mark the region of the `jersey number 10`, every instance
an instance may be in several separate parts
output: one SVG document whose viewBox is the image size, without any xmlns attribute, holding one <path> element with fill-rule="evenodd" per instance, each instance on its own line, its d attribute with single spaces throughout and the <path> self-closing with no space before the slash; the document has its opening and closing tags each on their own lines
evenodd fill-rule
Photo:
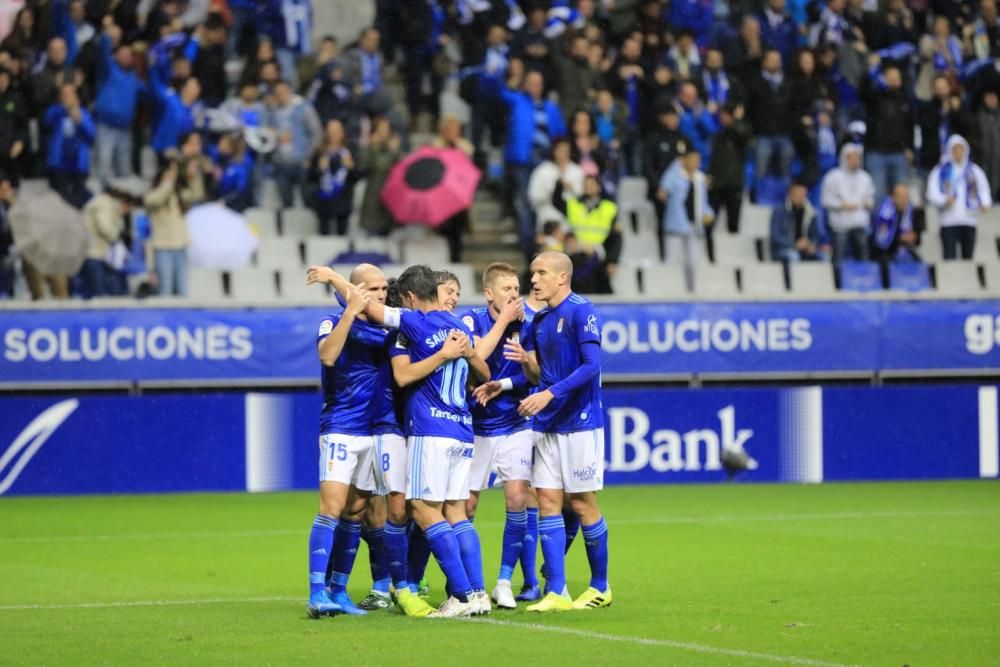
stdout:
<svg viewBox="0 0 1000 667">
<path fill-rule="evenodd" d="M 439 395 L 442 402 L 446 405 L 460 409 L 466 407 L 466 384 L 469 368 L 468 363 L 464 358 L 450 361 L 443 366 L 443 373 Z"/>
</svg>

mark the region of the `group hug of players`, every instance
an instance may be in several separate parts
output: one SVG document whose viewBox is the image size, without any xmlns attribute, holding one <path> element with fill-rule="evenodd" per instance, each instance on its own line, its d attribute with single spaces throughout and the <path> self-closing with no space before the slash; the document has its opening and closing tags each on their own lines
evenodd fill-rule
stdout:
<svg viewBox="0 0 1000 667">
<path fill-rule="evenodd" d="M 507 264 L 492 264 L 483 275 L 486 306 L 455 314 L 461 287 L 455 275 L 414 265 L 392 282 L 374 265 L 358 265 L 347 278 L 328 267 L 309 267 L 308 283 L 332 285 L 344 309 L 321 321 L 317 342 L 324 398 L 319 439 L 320 507 L 309 536 L 309 614 L 314 618 L 339 614 L 357 615 L 394 606 L 409 617 L 456 617 L 489 614 L 493 605 L 513 610 L 519 601 L 532 602 L 527 611 L 545 612 L 604 607 L 613 602 L 608 580 L 608 530 L 594 494 L 603 487 L 604 437 L 600 390 L 600 324 L 593 304 L 571 291 L 572 261 L 560 252 L 545 252 L 531 262 L 531 298 L 522 300 L 517 270 Z M 479 537 L 472 522 L 480 494 L 492 477 L 505 488 L 506 514 L 498 579 L 491 596 L 486 593 Z M 590 587 L 574 600 L 566 587 L 565 552 L 581 527 L 591 571 Z M 357 606 L 346 593 L 347 584 L 362 537 L 368 544 L 373 582 L 370 595 Z M 420 595 L 419 585 L 431 553 L 447 578 L 447 598 L 436 610 Z M 520 560 L 525 582 L 516 598 L 510 580 Z M 535 561 L 538 543 L 543 555 L 544 596 L 538 584 Z"/>
</svg>

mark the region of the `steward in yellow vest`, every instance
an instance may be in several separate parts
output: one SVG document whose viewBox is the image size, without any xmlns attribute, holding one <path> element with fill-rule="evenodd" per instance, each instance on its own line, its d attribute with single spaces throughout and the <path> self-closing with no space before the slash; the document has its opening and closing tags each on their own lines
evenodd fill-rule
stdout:
<svg viewBox="0 0 1000 667">
<path fill-rule="evenodd" d="M 574 257 L 574 290 L 583 293 L 611 293 L 610 278 L 616 271 L 622 248 L 622 230 L 617 221 L 617 204 L 605 194 L 599 180 L 594 176 L 587 176 L 584 182 L 584 194 L 582 198 L 564 195 L 563 183 L 557 183 L 553 195 L 553 204 L 566 218 L 571 232 L 579 245 L 578 257 Z"/>
</svg>

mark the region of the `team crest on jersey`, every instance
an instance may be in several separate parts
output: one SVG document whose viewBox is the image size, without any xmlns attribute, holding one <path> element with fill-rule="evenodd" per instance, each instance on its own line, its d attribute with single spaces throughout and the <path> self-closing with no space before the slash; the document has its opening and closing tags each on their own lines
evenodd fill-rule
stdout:
<svg viewBox="0 0 1000 667">
<path fill-rule="evenodd" d="M 520 343 L 520 336 L 519 332 L 516 331 L 511 334 L 510 340 L 514 343 Z"/>
<path fill-rule="evenodd" d="M 564 325 L 564 318 L 560 318 L 557 325 L 557 333 L 562 333 Z"/>
<path fill-rule="evenodd" d="M 471 315 L 467 315 L 462 318 L 462 322 L 466 325 L 470 332 L 475 330 L 475 324 L 474 319 Z"/>
<path fill-rule="evenodd" d="M 587 323 L 584 330 L 595 335 L 599 335 L 597 322 L 597 318 L 596 314 L 592 314 L 588 316 Z"/>
<path fill-rule="evenodd" d="M 331 320 L 325 320 L 321 322 L 318 334 L 321 336 L 330 334 L 334 328 Z"/>
</svg>

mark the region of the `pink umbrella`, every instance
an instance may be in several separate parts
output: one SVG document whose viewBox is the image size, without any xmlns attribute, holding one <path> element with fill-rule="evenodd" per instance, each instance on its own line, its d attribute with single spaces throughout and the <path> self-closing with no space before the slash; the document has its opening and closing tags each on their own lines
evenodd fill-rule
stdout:
<svg viewBox="0 0 1000 667">
<path fill-rule="evenodd" d="M 459 150 L 425 147 L 411 154 L 392 167 L 381 193 L 381 200 L 398 222 L 438 226 L 456 214 L 471 207 L 481 174 L 466 154 Z"/>
</svg>

